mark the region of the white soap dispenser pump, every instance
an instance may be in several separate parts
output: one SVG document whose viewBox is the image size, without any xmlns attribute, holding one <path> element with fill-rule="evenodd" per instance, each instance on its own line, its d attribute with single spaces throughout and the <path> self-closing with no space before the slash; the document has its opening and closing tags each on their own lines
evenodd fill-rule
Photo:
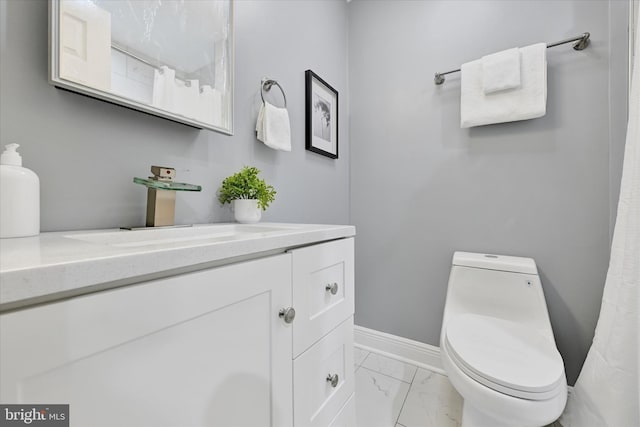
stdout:
<svg viewBox="0 0 640 427">
<path fill-rule="evenodd" d="M 38 235 L 40 231 L 40 189 L 38 176 L 29 169 L 22 167 L 22 158 L 16 150 L 19 146 L 18 144 L 8 144 L 0 157 L 0 238 L 26 237 Z"/>
</svg>

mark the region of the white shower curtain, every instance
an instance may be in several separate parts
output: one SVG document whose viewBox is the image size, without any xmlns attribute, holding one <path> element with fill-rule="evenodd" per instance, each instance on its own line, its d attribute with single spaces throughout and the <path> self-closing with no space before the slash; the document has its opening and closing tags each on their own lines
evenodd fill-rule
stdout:
<svg viewBox="0 0 640 427">
<path fill-rule="evenodd" d="M 606 279 L 601 309 L 593 343 L 572 393 L 569 397 L 567 407 L 560 421 L 564 427 L 640 427 L 640 400 L 639 396 L 640 378 L 639 366 L 640 362 L 640 161 L 640 42 L 639 29 L 636 24 L 633 70 L 631 83 L 630 106 L 619 203 L 611 251 L 610 264 Z"/>
<path fill-rule="evenodd" d="M 200 86 L 198 80 L 185 80 L 177 79 L 175 70 L 165 65 L 154 71 L 154 81 L 152 99 L 152 105 L 158 108 L 189 118 L 198 118 L 200 115 Z"/>
</svg>

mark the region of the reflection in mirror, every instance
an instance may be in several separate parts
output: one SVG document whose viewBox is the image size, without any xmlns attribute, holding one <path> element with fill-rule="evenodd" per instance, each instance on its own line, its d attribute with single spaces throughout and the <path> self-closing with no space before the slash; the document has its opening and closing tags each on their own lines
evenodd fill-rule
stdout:
<svg viewBox="0 0 640 427">
<path fill-rule="evenodd" d="M 230 134 L 232 130 L 232 3 L 228 0 L 53 0 L 52 7 L 51 81 L 55 85 L 128 106 L 185 123 Z"/>
</svg>

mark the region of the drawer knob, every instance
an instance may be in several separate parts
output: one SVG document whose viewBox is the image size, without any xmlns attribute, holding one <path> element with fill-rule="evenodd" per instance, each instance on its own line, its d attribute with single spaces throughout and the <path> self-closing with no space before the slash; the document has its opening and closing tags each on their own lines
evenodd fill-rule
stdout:
<svg viewBox="0 0 640 427">
<path fill-rule="evenodd" d="M 285 323 L 289 324 L 292 323 L 295 318 L 296 314 L 295 309 L 292 307 L 287 307 L 289 308 L 284 308 L 279 311 L 279 317 L 283 319 Z"/>
<path fill-rule="evenodd" d="M 329 373 L 326 378 L 326 381 L 330 383 L 330 384 L 333 388 L 337 387 L 339 381 L 339 377 L 338 374 L 331 375 L 330 373 Z"/>
<path fill-rule="evenodd" d="M 327 292 L 328 290 L 332 295 L 336 295 L 338 291 L 338 283 L 334 282 L 333 283 L 327 284 L 325 288 Z"/>
</svg>

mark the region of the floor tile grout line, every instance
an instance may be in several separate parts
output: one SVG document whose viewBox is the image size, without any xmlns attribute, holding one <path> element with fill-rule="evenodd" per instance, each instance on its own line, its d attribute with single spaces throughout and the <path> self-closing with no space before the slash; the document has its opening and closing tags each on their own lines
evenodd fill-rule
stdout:
<svg viewBox="0 0 640 427">
<path fill-rule="evenodd" d="M 387 356 L 383 354 L 377 353 L 373 351 L 369 351 L 367 355 L 358 367 L 363 367 L 368 370 L 374 372 L 380 373 L 384 375 L 398 380 L 407 383 L 411 385 L 417 373 L 418 369 L 425 369 L 413 364 L 396 359 Z M 393 360 L 402 364 L 416 369 L 410 381 L 408 381 L 391 376 L 393 375 L 386 374 L 380 371 L 364 366 L 364 364 L 367 359 L 371 354 L 374 354 L 381 357 Z"/>
<path fill-rule="evenodd" d="M 399 381 L 410 386 L 411 386 L 411 383 L 404 380 L 399 379 L 390 375 L 374 370 L 361 365 L 359 368 L 361 368 L 373 373 L 379 374 L 397 381 Z"/>
<path fill-rule="evenodd" d="M 414 422 L 414 415 L 412 410 L 414 402 L 408 399 L 410 394 L 414 392 L 414 398 L 416 393 L 421 393 L 417 390 L 420 389 L 422 383 L 419 384 L 415 392 L 413 390 L 413 385 L 417 377 L 418 371 L 421 370 L 435 377 L 443 377 L 448 380 L 447 375 L 434 371 L 425 367 L 415 365 L 409 362 L 403 360 L 395 359 L 386 354 L 381 354 L 374 351 L 370 351 L 363 357 L 362 362 L 356 369 L 364 368 L 370 374 L 360 374 L 364 376 L 379 374 L 381 376 L 387 377 L 388 379 L 397 381 L 398 386 L 404 383 L 408 385 L 405 395 L 398 411 L 395 420 L 387 418 L 390 427 L 406 427 L 406 425 L 399 422 L 406 409 L 408 411 L 405 419 Z M 409 380 L 400 379 L 376 369 L 381 367 L 376 364 L 371 368 L 363 365 L 372 352 L 375 358 L 376 355 L 396 360 L 404 364 L 408 368 L 416 369 Z M 554 423 L 546 427 L 556 427 Z M 397 374 L 396 369 L 390 372 Z M 422 417 L 420 417 L 419 422 L 421 426 Z M 424 419 L 428 424 L 430 419 Z"/>
<path fill-rule="evenodd" d="M 413 381 L 414 381 L 418 371 L 420 368 L 416 366 L 415 365 L 416 369 L 411 379 L 410 385 L 413 385 Z M 413 366 L 412 364 L 411 366 Z"/>
<path fill-rule="evenodd" d="M 361 367 L 372 352 L 370 351 L 368 351 L 366 355 L 358 365 L 358 367 Z"/>
<path fill-rule="evenodd" d="M 409 389 L 408 389 L 406 394 L 403 400 L 403 402 L 397 417 L 395 421 L 395 424 L 399 424 L 399 420 L 403 410 L 404 410 L 405 405 L 413 384 L 413 378 L 412 381 L 409 385 Z M 414 376 L 415 378 L 415 373 Z"/>
<path fill-rule="evenodd" d="M 405 426 L 399 423 L 399 420 L 405 407 L 406 402 L 411 391 L 413 387 L 413 383 L 417 374 L 419 368 L 415 365 L 416 369 L 413 375 L 409 384 L 409 389 L 408 389 L 404 399 L 400 410 L 396 419 L 395 424 L 400 426 L 405 427 Z"/>
</svg>

